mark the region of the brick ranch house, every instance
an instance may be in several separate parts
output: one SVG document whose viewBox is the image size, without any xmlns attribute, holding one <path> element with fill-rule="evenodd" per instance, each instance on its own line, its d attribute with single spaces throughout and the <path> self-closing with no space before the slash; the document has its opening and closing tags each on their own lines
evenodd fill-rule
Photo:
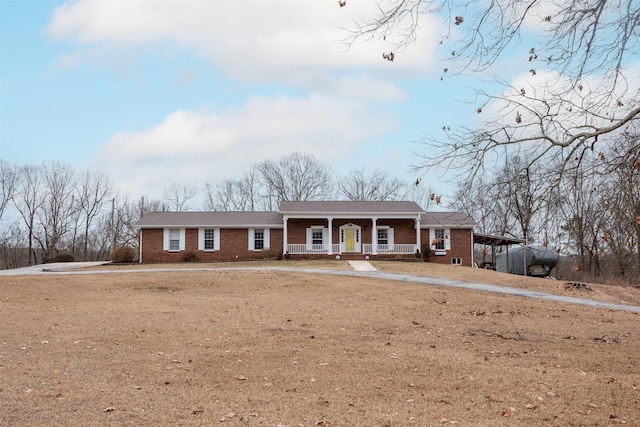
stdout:
<svg viewBox="0 0 640 427">
<path fill-rule="evenodd" d="M 425 212 L 415 202 L 399 201 L 367 202 L 337 201 L 308 201 L 304 202 L 280 202 L 279 212 L 152 212 L 145 215 L 137 224 L 139 228 L 139 259 L 140 263 L 181 262 L 190 258 L 205 262 L 260 259 L 279 254 L 292 259 L 382 259 L 415 258 L 421 254 L 424 243 L 430 243 L 430 262 L 471 266 L 473 262 L 473 229 L 476 223 L 462 212 Z"/>
</svg>

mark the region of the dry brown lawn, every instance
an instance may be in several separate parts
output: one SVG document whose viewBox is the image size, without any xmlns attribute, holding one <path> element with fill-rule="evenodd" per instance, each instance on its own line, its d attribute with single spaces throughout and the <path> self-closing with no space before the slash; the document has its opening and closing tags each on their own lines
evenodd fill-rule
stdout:
<svg viewBox="0 0 640 427">
<path fill-rule="evenodd" d="M 267 270 L 182 271 L 176 266 L 176 271 L 168 272 L 0 277 L 0 426 L 202 426 L 420 426 L 443 425 L 478 426 L 575 426 L 640 425 L 640 314 L 451 288 L 364 278 Z M 562 282 L 505 275 L 482 270 L 420 263 L 374 262 L 379 270 L 459 278 L 640 306 L 640 290 L 593 285 L 594 291 L 565 290 Z M 346 262 L 251 263 L 247 266 L 325 268 L 348 269 Z M 128 267 L 102 267 L 123 270 Z"/>
</svg>

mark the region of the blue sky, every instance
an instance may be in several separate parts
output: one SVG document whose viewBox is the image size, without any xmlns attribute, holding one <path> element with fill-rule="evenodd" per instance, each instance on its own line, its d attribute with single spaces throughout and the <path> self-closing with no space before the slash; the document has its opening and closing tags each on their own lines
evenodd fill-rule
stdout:
<svg viewBox="0 0 640 427">
<path fill-rule="evenodd" d="M 443 31 L 441 22 L 422 20 L 418 41 L 396 56 L 394 63 L 383 60 L 381 53 L 389 51 L 392 41 L 359 42 L 347 50 L 341 41 L 352 21 L 372 16 L 374 2 L 350 0 L 343 9 L 333 0 L 297 1 L 216 1 L 212 0 L 116 1 L 0 0 L 0 155 L 3 160 L 20 165 L 54 159 L 69 162 L 79 171 L 87 168 L 106 173 L 120 191 L 135 196 L 161 197 L 163 189 L 173 181 L 198 186 L 238 177 L 253 163 L 298 151 L 313 154 L 340 175 L 361 167 L 381 169 L 410 183 L 423 174 L 423 184 L 446 196 L 455 189 L 439 171 L 410 172 L 423 148 L 413 142 L 428 133 L 437 133 L 444 124 L 462 123 L 471 127 L 476 119 L 476 105 L 459 102 L 473 99 L 471 78 L 442 76 L 446 54 L 437 43 Z M 500 77 L 514 79 L 506 66 Z"/>
</svg>

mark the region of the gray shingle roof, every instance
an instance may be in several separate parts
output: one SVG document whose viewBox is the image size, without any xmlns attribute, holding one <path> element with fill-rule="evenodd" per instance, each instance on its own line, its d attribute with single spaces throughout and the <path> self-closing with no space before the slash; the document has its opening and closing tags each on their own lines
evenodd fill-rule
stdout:
<svg viewBox="0 0 640 427">
<path fill-rule="evenodd" d="M 288 215 L 296 213 L 308 215 L 316 213 L 320 216 L 335 214 L 395 214 L 402 215 L 421 214 L 421 228 L 439 227 L 470 228 L 476 225 L 475 221 L 463 212 L 424 212 L 416 203 L 403 201 L 397 202 L 360 202 L 340 201 L 314 202 L 280 202 L 281 212 L 151 212 L 144 215 L 136 225 L 143 228 L 176 227 L 211 227 L 244 228 L 256 226 L 260 227 L 283 228 L 283 214 Z"/>
<path fill-rule="evenodd" d="M 151 212 L 144 215 L 136 225 L 143 228 L 162 227 L 208 227 L 212 226 L 219 227 L 235 227 L 268 226 L 272 228 L 283 227 L 283 219 L 281 214 L 277 212 Z"/>
<path fill-rule="evenodd" d="M 415 202 L 409 201 L 284 201 L 280 203 L 280 212 L 285 215 L 295 213 L 304 213 L 345 214 L 349 213 L 364 214 L 378 214 L 387 213 L 391 214 L 395 213 L 402 214 L 417 214 L 424 211 Z"/>
<path fill-rule="evenodd" d="M 428 228 L 436 226 L 441 227 L 457 227 L 470 228 L 478 224 L 469 216 L 463 212 L 426 212 L 421 215 L 421 228 Z"/>
</svg>

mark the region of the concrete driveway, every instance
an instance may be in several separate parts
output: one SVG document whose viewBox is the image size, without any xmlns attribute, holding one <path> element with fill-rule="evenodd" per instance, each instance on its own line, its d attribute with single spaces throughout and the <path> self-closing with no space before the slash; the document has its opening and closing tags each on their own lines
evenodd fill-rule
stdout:
<svg viewBox="0 0 640 427">
<path fill-rule="evenodd" d="M 53 272 L 61 272 L 74 269 L 102 265 L 110 263 L 106 261 L 99 261 L 97 262 L 74 262 L 56 263 L 42 264 L 31 266 L 14 269 L 0 270 L 0 276 L 9 276 L 26 275 L 43 274 Z"/>
<path fill-rule="evenodd" d="M 640 313 L 640 306 L 616 304 L 582 298 L 565 296 L 523 289 L 500 286 L 439 277 L 425 276 L 397 273 L 373 271 L 332 270 L 301 268 L 283 268 L 277 267 L 263 268 L 259 267 L 221 268 L 198 268 L 191 267 L 178 269 L 162 268 L 146 269 L 142 264 L 140 269 L 118 270 L 99 270 L 95 271 L 69 270 L 105 264 L 109 262 L 96 262 L 52 263 L 10 270 L 1 270 L 0 274 L 9 276 L 43 274 L 77 275 L 88 274 L 113 274 L 167 272 L 184 271 L 255 271 L 266 270 L 283 271 L 314 274 L 323 274 L 358 277 L 363 277 L 449 287 L 462 288 L 477 291 L 496 293 L 514 296 L 547 300 L 580 305 Z"/>
</svg>

